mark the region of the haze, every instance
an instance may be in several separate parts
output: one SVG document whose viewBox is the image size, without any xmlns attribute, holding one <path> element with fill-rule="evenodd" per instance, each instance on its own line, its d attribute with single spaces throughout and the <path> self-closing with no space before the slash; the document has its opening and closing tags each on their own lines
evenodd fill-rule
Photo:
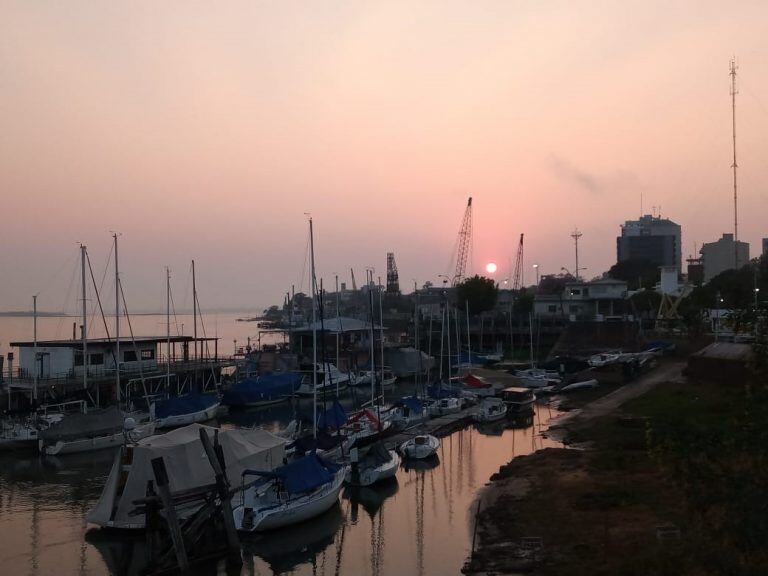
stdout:
<svg viewBox="0 0 768 576">
<path fill-rule="evenodd" d="M 403 288 L 446 273 L 468 195 L 474 196 L 473 272 L 481 272 L 489 260 L 499 263 L 498 279 L 507 275 L 520 233 L 525 232 L 526 274 L 531 282 L 533 261 L 545 274 L 573 267 L 572 228 L 582 229 L 580 261 L 592 277 L 615 263 L 615 239 L 622 221 L 639 216 L 641 192 L 647 213 L 654 207 L 683 226 L 683 254 L 732 230 L 731 131 L 728 61 L 735 54 L 740 67 L 737 105 L 740 176 L 740 235 L 757 255 L 759 239 L 767 235 L 768 46 L 765 41 L 768 4 L 759 2 L 517 2 L 509 1 L 337 2 L 39 2 L 3 0 L 0 4 L 0 188 L 2 192 L 0 309 L 30 309 L 32 293 L 40 292 L 42 310 L 71 309 L 75 296 L 69 291 L 79 240 L 87 244 L 100 277 L 114 230 L 121 232 L 121 268 L 128 302 L 138 310 L 164 307 L 166 264 L 172 268 L 176 293 L 188 292 L 189 260 L 196 258 L 202 306 L 259 308 L 279 301 L 292 284 L 300 285 L 307 239 L 306 212 L 315 218 L 318 272 L 329 286 L 338 272 L 346 282 L 350 266 L 361 280 L 367 265 L 384 277 L 387 250 L 396 253 Z"/>
</svg>

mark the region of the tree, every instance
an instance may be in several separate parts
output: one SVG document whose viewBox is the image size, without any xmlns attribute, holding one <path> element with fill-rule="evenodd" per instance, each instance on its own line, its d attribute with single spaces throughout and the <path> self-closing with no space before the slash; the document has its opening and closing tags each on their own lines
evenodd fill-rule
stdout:
<svg viewBox="0 0 768 576">
<path fill-rule="evenodd" d="M 650 261 L 645 259 L 629 259 L 618 263 L 612 266 L 608 272 L 608 277 L 626 281 L 630 290 L 637 290 L 641 288 L 653 288 L 656 283 L 660 281 L 660 271 L 658 266 Z"/>
<path fill-rule="evenodd" d="M 466 279 L 456 286 L 457 303 L 460 309 L 464 310 L 468 301 L 469 306 L 469 310 L 471 314 L 477 314 L 491 310 L 495 307 L 498 297 L 498 286 L 492 279 L 477 275 Z"/>
</svg>

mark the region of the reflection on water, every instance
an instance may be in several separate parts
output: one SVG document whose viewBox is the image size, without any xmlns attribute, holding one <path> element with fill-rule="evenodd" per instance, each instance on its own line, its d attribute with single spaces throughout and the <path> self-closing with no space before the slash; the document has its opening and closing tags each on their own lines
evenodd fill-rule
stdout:
<svg viewBox="0 0 768 576">
<path fill-rule="evenodd" d="M 532 418 L 495 425 L 471 427 L 443 439 L 439 453 L 430 460 L 405 462 L 395 478 L 379 486 L 344 490 L 338 505 L 313 521 L 268 534 L 249 537 L 243 541 L 243 565 L 236 573 L 251 575 L 280 574 L 354 575 L 361 574 L 385 575 L 458 573 L 470 549 L 472 503 L 478 489 L 509 459 L 556 443 L 541 436 L 553 414 L 546 405 L 540 405 Z M 47 459 L 34 455 L 1 455 L 0 463 L 0 556 L 5 574 L 139 574 L 142 567 L 145 550 L 143 536 L 86 528 L 84 516 L 99 496 L 114 455 L 109 451 Z M 222 425 L 279 427 L 298 414 L 311 419 L 311 404 L 302 401 L 229 414 Z M 198 574 L 230 574 L 223 562 L 213 565 L 195 567 Z M 356 402 L 352 396 L 345 402 L 350 408 Z"/>
</svg>

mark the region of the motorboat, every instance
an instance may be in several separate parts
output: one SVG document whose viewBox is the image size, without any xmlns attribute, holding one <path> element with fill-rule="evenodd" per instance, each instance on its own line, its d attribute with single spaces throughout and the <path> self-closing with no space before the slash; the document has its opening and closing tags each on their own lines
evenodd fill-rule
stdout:
<svg viewBox="0 0 768 576">
<path fill-rule="evenodd" d="M 518 380 L 521 386 L 529 388 L 540 388 L 553 385 L 557 385 L 561 382 L 559 374 L 557 372 L 536 368 L 531 368 L 529 369 L 516 371 L 515 376 Z"/>
<path fill-rule="evenodd" d="M 363 457 L 359 457 L 358 449 L 352 448 L 350 455 L 351 464 L 345 478 L 347 484 L 353 486 L 369 486 L 375 483 L 394 477 L 402 460 L 395 450 L 388 450 L 380 443 L 374 443 Z"/>
<path fill-rule="evenodd" d="M 463 391 L 469 392 L 478 397 L 492 397 L 497 394 L 499 387 L 490 382 L 486 378 L 469 373 L 460 380 L 463 387 Z"/>
<path fill-rule="evenodd" d="M 533 412 L 533 405 L 535 401 L 535 395 L 533 390 L 529 388 L 517 387 L 511 387 L 501 391 L 501 399 L 507 407 L 507 414 L 510 416 L 515 416 L 526 413 Z"/>
<path fill-rule="evenodd" d="M 30 418 L 25 420 L 3 420 L 0 424 L 0 451 L 34 449 L 37 447 L 39 430 L 35 424 Z"/>
<path fill-rule="evenodd" d="M 316 393 L 321 394 L 324 392 L 328 393 L 332 393 L 346 389 L 350 385 L 351 378 L 350 374 L 342 372 L 332 363 L 316 363 L 317 381 Z M 311 364 L 307 372 L 303 370 L 304 374 L 301 383 L 296 390 L 296 394 L 307 397 L 315 395 L 315 388 L 313 385 L 313 369 Z"/>
<path fill-rule="evenodd" d="M 459 412 L 461 409 L 461 399 L 454 397 L 444 397 L 446 398 L 441 398 L 434 401 L 428 406 L 428 412 L 431 417 L 439 417 Z"/>
<path fill-rule="evenodd" d="M 406 441 L 401 444 L 399 450 L 406 458 L 413 459 L 425 459 L 435 455 L 440 446 L 440 441 L 437 437 L 427 434 L 422 435 L 418 435 Z"/>
<path fill-rule="evenodd" d="M 622 353 L 599 353 L 591 356 L 588 360 L 589 365 L 592 367 L 601 367 L 616 363 L 620 361 L 622 357 Z"/>
<path fill-rule="evenodd" d="M 352 386 L 371 386 L 372 381 L 375 381 L 378 387 L 388 390 L 392 389 L 398 377 L 393 373 L 391 368 L 384 367 L 382 378 L 382 372 L 376 371 L 375 375 L 372 375 L 370 370 L 360 372 L 355 378 L 351 379 L 349 385 Z"/>
<path fill-rule="evenodd" d="M 566 393 L 578 390 L 594 388 L 598 387 L 599 383 L 595 378 L 590 380 L 575 382 L 570 384 L 558 390 L 558 392 L 562 393 Z"/>
<path fill-rule="evenodd" d="M 338 500 L 348 468 L 322 459 L 313 452 L 306 456 L 270 471 L 245 470 L 243 476 L 258 476 L 259 480 L 244 490 L 241 504 L 234 509 L 233 513 L 236 530 L 246 532 L 260 532 L 300 523 L 317 516 L 331 508 Z"/>
<path fill-rule="evenodd" d="M 484 398 L 480 405 L 480 410 L 473 415 L 476 422 L 483 423 L 498 421 L 505 418 L 508 410 L 507 406 L 501 398 Z"/>
<path fill-rule="evenodd" d="M 161 402 L 153 404 L 155 425 L 158 429 L 184 426 L 195 423 L 202 423 L 213 419 L 217 414 L 220 402 L 217 394 L 206 394 L 193 393 L 174 397 Z"/>
</svg>

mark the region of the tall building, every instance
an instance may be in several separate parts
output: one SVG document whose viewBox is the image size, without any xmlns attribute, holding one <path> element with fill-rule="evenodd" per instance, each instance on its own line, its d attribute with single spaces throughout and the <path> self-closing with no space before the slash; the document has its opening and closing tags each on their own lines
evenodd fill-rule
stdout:
<svg viewBox="0 0 768 576">
<path fill-rule="evenodd" d="M 731 233 L 724 233 L 722 238 L 714 242 L 704 244 L 700 250 L 704 271 L 704 281 L 708 282 L 714 277 L 726 270 L 733 269 L 736 256 L 736 249 L 738 249 L 738 258 L 739 266 L 746 265 L 749 261 L 749 244 L 741 241 L 734 243 L 734 235 Z"/>
<path fill-rule="evenodd" d="M 675 266 L 681 271 L 681 226 L 668 219 L 645 214 L 637 220 L 626 221 L 621 228 L 621 235 L 617 239 L 617 262 L 641 259 L 650 261 L 658 266 Z"/>
<path fill-rule="evenodd" d="M 768 238 L 763 238 L 762 241 L 762 255 L 764 256 L 768 256 Z"/>
</svg>

